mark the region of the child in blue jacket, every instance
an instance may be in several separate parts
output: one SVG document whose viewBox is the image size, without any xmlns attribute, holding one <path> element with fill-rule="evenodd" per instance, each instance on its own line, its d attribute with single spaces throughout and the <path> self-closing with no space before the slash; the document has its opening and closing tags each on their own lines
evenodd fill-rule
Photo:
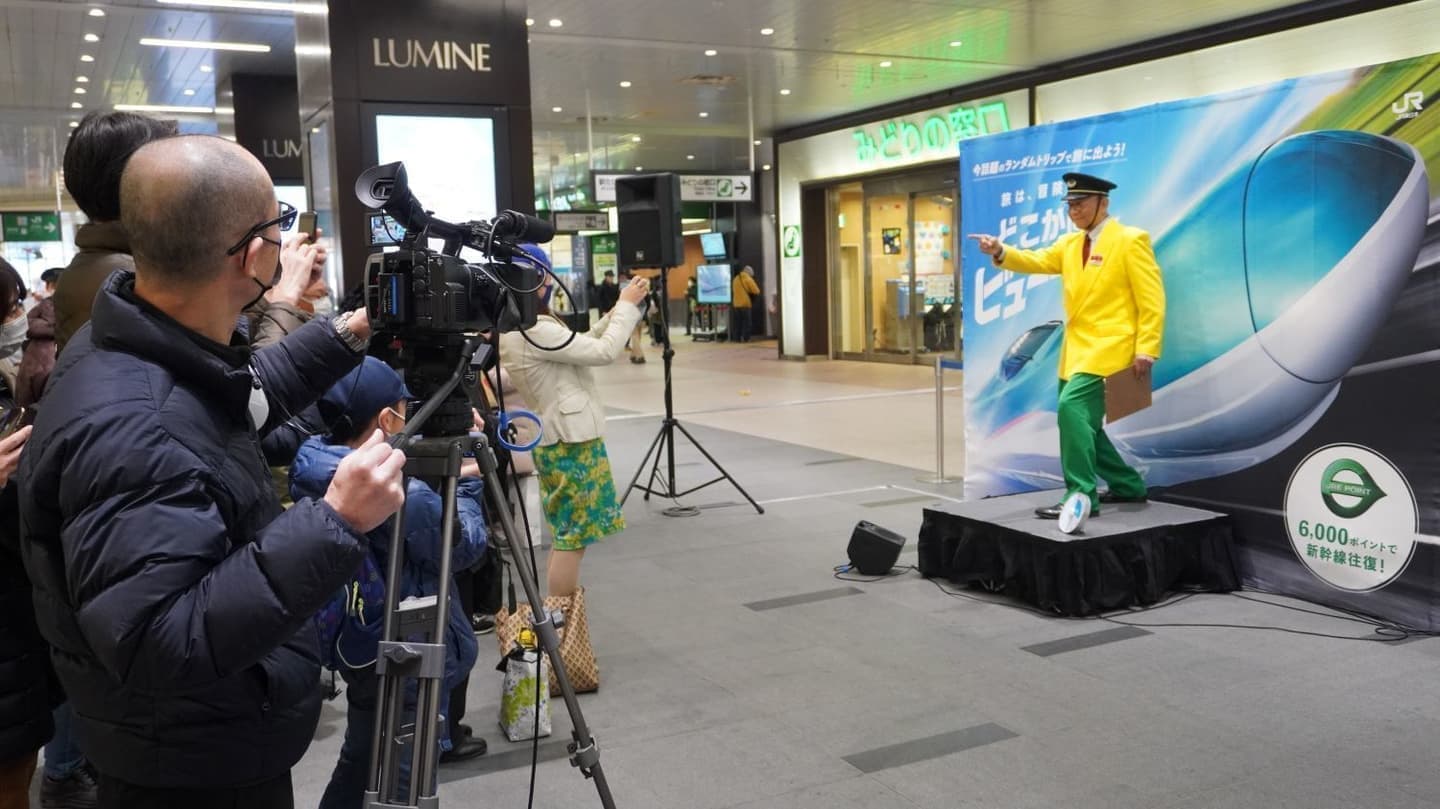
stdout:
<svg viewBox="0 0 1440 809">
<path fill-rule="evenodd" d="M 378 715 L 375 661 L 384 618 L 384 582 L 392 525 L 389 521 L 368 534 L 370 555 L 344 592 L 337 595 L 340 627 L 332 645 L 322 651 L 329 666 L 339 671 L 347 686 L 347 726 L 340 756 L 320 805 L 321 809 L 356 809 L 361 806 L 367 781 L 371 741 Z M 331 427 L 330 435 L 312 437 L 302 445 L 289 472 L 292 498 L 323 496 L 341 460 L 378 430 L 388 437 L 404 430 L 410 394 L 398 372 L 381 361 L 370 356 L 322 397 L 318 406 Z M 442 497 L 424 482 L 408 478 L 404 513 L 405 551 L 399 598 L 438 594 L 440 572 Z M 452 580 L 446 640 L 447 653 L 440 710 L 441 762 L 464 760 L 486 752 L 485 740 L 471 735 L 467 727 L 449 721 L 449 692 L 465 679 L 477 658 L 478 646 Z M 469 461 L 458 484 L 458 540 L 452 551 L 452 572 L 471 567 L 484 556 L 487 540 L 481 504 L 483 486 L 473 461 Z"/>
</svg>

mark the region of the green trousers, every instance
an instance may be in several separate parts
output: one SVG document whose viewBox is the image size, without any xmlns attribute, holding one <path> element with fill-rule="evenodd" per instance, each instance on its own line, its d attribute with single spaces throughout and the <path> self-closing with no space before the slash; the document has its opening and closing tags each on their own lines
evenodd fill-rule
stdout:
<svg viewBox="0 0 1440 809">
<path fill-rule="evenodd" d="M 1083 492 L 1091 499 L 1092 514 L 1100 512 L 1097 491 L 1098 479 L 1102 478 L 1109 483 L 1111 493 L 1123 497 L 1139 497 L 1147 492 L 1142 476 L 1124 461 L 1102 429 L 1105 406 L 1104 379 L 1096 375 L 1080 373 L 1061 381 L 1058 406 L 1061 466 L 1067 489 L 1066 495 Z"/>
</svg>

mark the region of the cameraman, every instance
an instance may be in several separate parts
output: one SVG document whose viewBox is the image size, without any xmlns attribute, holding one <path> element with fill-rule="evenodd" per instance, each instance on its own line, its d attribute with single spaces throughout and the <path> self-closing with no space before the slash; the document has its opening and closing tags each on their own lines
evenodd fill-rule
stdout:
<svg viewBox="0 0 1440 809">
<path fill-rule="evenodd" d="M 550 314 L 550 302 L 556 287 L 547 272 L 540 290 L 540 315 L 535 326 L 525 332 L 534 346 L 516 331 L 500 335 L 501 360 L 527 402 L 537 410 L 543 425 L 542 443 L 531 452 L 540 481 L 544 512 L 554 539 L 547 566 L 547 589 L 550 596 L 569 597 L 579 588 L 579 567 L 587 545 L 624 529 L 624 523 L 603 438 L 605 412 L 591 367 L 611 364 L 623 350 L 626 336 L 635 331 L 641 316 L 639 306 L 649 291 L 649 281 L 642 277 L 630 281 L 620 293 L 617 305 L 586 334 L 578 334 L 563 349 L 548 351 L 535 346 L 560 346 L 571 334 L 569 327 Z M 548 271 L 550 261 L 536 245 L 523 245 L 533 264 Z"/>
<path fill-rule="evenodd" d="M 73 709 L 78 740 L 100 774 L 99 802 L 103 807 L 293 806 L 290 772 L 313 738 L 320 710 L 318 651 L 312 616 L 353 572 L 363 556 L 365 535 L 399 508 L 404 455 L 374 437 L 341 465 L 325 496 L 282 511 L 259 452 L 259 436 L 311 401 L 360 362 L 370 330 L 364 310 L 305 325 L 280 346 L 252 353 L 234 328 L 242 310 L 273 282 L 282 232 L 295 213 L 279 203 L 263 166 L 244 149 L 214 136 L 184 136 L 151 141 L 129 158 L 120 182 L 122 220 L 136 270 L 112 274 L 96 299 L 91 322 L 77 333 L 58 361 L 19 473 L 23 552 L 34 590 L 37 620 Z"/>
</svg>

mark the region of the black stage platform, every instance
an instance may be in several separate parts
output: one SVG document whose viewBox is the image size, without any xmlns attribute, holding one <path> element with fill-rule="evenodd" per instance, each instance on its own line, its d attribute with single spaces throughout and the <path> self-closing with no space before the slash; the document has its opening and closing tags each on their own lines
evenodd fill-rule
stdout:
<svg viewBox="0 0 1440 809">
<path fill-rule="evenodd" d="M 928 578 L 943 577 L 955 583 L 1000 590 L 1042 608 L 1064 615 L 1082 615 L 1160 601 L 1168 591 L 1183 588 L 1222 592 L 1240 588 L 1229 518 L 1223 514 L 1159 502 L 1102 506 L 1104 513 L 1087 521 L 1081 534 L 1067 535 L 1059 531 L 1055 521 L 1035 518 L 1034 509 L 1059 502 L 1062 491 L 1044 491 L 951 504 L 925 509 L 918 545 L 919 571 Z"/>
</svg>

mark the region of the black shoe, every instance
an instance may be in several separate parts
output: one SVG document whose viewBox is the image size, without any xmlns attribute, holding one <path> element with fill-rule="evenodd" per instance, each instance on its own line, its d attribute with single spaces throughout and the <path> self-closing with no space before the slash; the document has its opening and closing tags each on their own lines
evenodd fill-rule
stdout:
<svg viewBox="0 0 1440 809">
<path fill-rule="evenodd" d="M 1103 504 L 1144 503 L 1148 502 L 1148 494 L 1142 494 L 1138 496 L 1119 496 L 1108 491 L 1100 494 L 1099 498 L 1099 502 Z"/>
<path fill-rule="evenodd" d="M 1038 518 L 1050 520 L 1058 520 L 1063 510 L 1063 504 L 1057 504 L 1052 506 L 1036 508 L 1034 513 Z"/>
<path fill-rule="evenodd" d="M 40 806 L 44 809 L 93 809 L 99 806 L 97 790 L 98 783 L 95 775 L 87 764 L 76 769 L 66 778 L 57 780 L 47 776 L 43 778 L 40 791 Z"/>
<path fill-rule="evenodd" d="M 484 755 L 488 749 L 486 741 L 482 738 L 472 736 L 459 741 L 452 740 L 453 744 L 452 749 L 441 754 L 439 758 L 440 763 L 454 763 L 464 761 Z"/>
<path fill-rule="evenodd" d="M 493 617 L 477 613 L 472 615 L 471 619 L 472 629 L 475 635 L 483 635 L 495 632 L 495 622 Z"/>
</svg>

